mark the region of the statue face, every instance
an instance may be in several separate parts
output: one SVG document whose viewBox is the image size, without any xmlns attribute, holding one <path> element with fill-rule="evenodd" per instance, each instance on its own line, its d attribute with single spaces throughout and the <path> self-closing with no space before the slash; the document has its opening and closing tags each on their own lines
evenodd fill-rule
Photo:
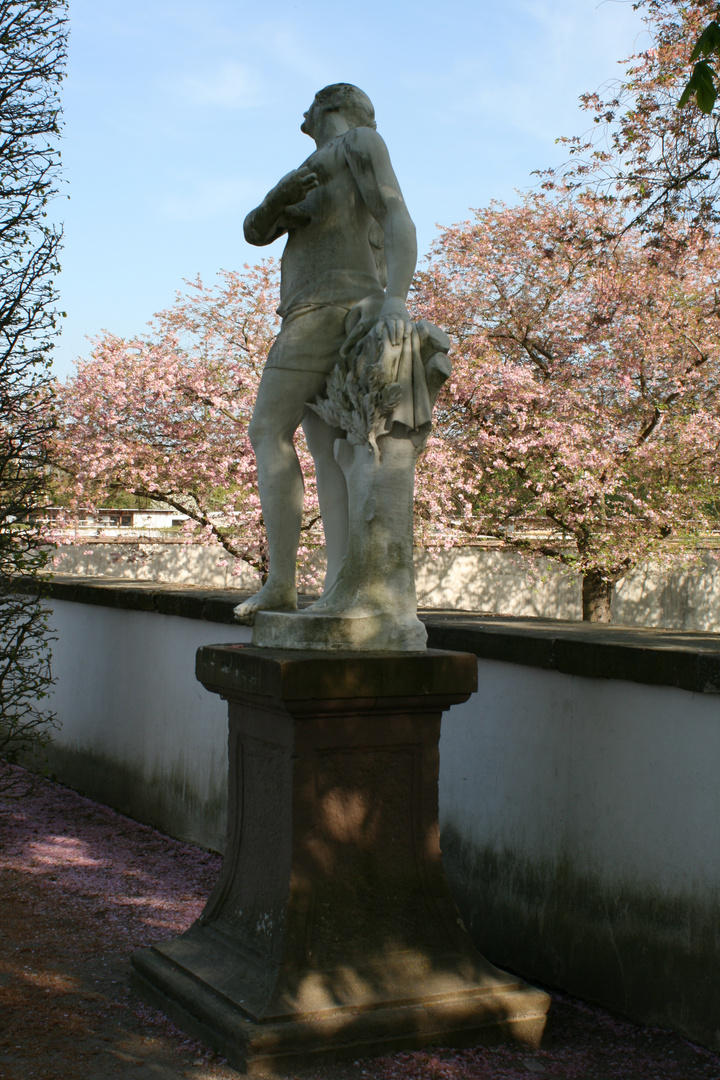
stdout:
<svg viewBox="0 0 720 1080">
<path fill-rule="evenodd" d="M 337 96 L 329 96 L 322 100 L 316 96 L 310 107 L 304 114 L 304 119 L 301 125 L 301 131 L 315 139 L 321 134 L 325 119 L 329 114 L 336 113 L 344 114 Z"/>
<path fill-rule="evenodd" d="M 340 116 L 349 128 L 363 125 L 376 128 L 373 106 L 366 94 L 350 84 L 343 83 L 326 87 L 317 93 L 309 109 L 305 112 L 301 130 L 316 140 L 328 126 L 327 120 L 330 115 Z"/>
<path fill-rule="evenodd" d="M 300 128 L 302 132 L 312 137 L 314 128 L 315 128 L 322 112 L 327 110 L 327 106 L 318 103 L 317 99 L 314 99 L 308 110 L 303 114 L 304 118 Z"/>
</svg>

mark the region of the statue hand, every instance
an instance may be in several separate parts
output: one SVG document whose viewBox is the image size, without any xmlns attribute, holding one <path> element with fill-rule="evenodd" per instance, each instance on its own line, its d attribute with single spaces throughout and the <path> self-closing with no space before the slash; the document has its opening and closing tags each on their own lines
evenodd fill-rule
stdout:
<svg viewBox="0 0 720 1080">
<path fill-rule="evenodd" d="M 282 202 L 285 207 L 302 202 L 311 189 L 319 186 L 319 180 L 316 173 L 311 171 L 308 167 L 303 165 L 298 169 L 289 173 L 280 181 L 275 190 L 276 195 Z"/>
<path fill-rule="evenodd" d="M 345 326 L 348 336 L 341 350 L 340 356 L 346 358 L 358 343 L 374 328 L 377 323 L 383 300 L 374 295 L 370 295 L 358 302 L 350 311 L 346 319 Z"/>
<path fill-rule="evenodd" d="M 409 336 L 412 332 L 414 325 L 413 321 L 407 310 L 404 300 L 399 297 L 387 297 L 382 307 L 376 323 L 378 334 L 386 330 L 390 344 L 397 346 L 401 345 L 405 337 Z"/>
<path fill-rule="evenodd" d="M 368 297 L 356 305 L 349 314 L 346 326 L 350 324 L 352 328 L 341 350 L 341 355 L 344 359 L 350 354 L 355 346 L 374 329 L 379 339 L 386 335 L 389 343 L 394 346 L 400 346 L 404 339 L 413 332 L 414 323 L 402 299 L 397 297 L 386 298 L 378 312 L 376 297 Z"/>
</svg>

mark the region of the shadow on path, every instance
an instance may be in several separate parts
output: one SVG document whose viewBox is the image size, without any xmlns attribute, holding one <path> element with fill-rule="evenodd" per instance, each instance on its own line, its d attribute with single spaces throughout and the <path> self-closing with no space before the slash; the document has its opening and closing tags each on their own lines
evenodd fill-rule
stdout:
<svg viewBox="0 0 720 1080">
<path fill-rule="evenodd" d="M 130 995 L 128 988 L 130 952 L 181 932 L 197 918 L 219 872 L 220 857 L 175 841 L 56 784 L 39 779 L 31 796 L 19 801 L 0 801 L 0 1080 L 236 1080 L 239 1074 Z M 720 1058 L 671 1034 L 630 1024 L 571 999 L 555 995 L 549 1044 L 541 1050 L 525 1050 L 512 1046 L 410 1052 L 292 1074 L 307 1080 L 517 1080 L 534 1076 L 579 1080 L 720 1080 Z"/>
</svg>

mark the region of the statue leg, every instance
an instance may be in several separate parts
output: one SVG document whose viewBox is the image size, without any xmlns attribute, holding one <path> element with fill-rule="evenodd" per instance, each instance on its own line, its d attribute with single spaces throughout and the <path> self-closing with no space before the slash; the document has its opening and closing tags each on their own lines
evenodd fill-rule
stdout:
<svg viewBox="0 0 720 1080">
<path fill-rule="evenodd" d="M 250 439 L 257 458 L 259 492 L 268 539 L 269 569 L 267 580 L 259 592 L 234 608 L 237 621 L 252 623 L 257 610 L 291 610 L 297 607 L 295 575 L 302 516 L 304 487 L 301 469 L 293 443 L 293 437 L 303 418 L 308 400 L 313 400 L 325 387 L 326 375 L 267 366 L 263 374 L 249 431 Z"/>
<path fill-rule="evenodd" d="M 341 429 L 328 426 L 316 413 L 307 410 L 302 424 L 308 447 L 314 461 L 316 474 L 318 497 L 326 544 L 327 566 L 324 588 L 325 593 L 332 587 L 342 566 L 347 551 L 348 539 L 348 502 L 347 487 L 344 475 L 334 456 L 334 443 L 339 438 L 344 438 L 345 434 Z"/>
</svg>

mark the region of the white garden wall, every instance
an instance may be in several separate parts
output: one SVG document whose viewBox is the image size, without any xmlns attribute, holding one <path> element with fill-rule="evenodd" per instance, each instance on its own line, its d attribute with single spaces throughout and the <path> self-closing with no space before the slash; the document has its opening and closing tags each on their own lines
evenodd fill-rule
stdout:
<svg viewBox="0 0 720 1080">
<path fill-rule="evenodd" d="M 465 922 L 481 950 L 493 960 L 528 977 L 599 1002 L 631 1017 L 677 1030 L 717 1049 L 720 1045 L 720 819 L 720 696 L 667 687 L 580 677 L 490 660 L 479 660 L 479 693 L 446 717 L 441 741 L 440 806 L 444 863 Z"/>
<path fill-rule="evenodd" d="M 170 834 L 221 851 L 224 844 L 227 782 L 227 709 L 221 698 L 206 691 L 194 678 L 195 652 L 200 645 L 221 641 L 250 641 L 251 628 L 161 614 L 54 600 L 52 607 L 52 627 L 57 637 L 53 647 L 53 668 L 56 684 L 49 703 L 60 724 L 48 756 L 51 769 L 64 782 Z"/>
<path fill-rule="evenodd" d="M 720 1042 L 720 636 L 596 627 L 548 622 L 459 616 L 428 620 L 431 646 L 475 651 L 478 656 L 479 691 L 444 716 L 440 749 L 440 814 L 444 862 L 463 917 L 482 951 L 492 960 L 527 977 L 596 1000 L 638 1019 L 671 1027 L 718 1049 Z M 226 789 L 226 705 L 194 680 L 194 655 L 200 644 L 249 641 L 250 629 L 231 623 L 231 594 L 67 584 L 53 586 L 54 668 L 57 684 L 51 701 L 62 724 L 47 753 L 47 766 L 63 781 L 177 837 L 220 850 L 223 844 Z"/>
<path fill-rule="evenodd" d="M 555 863 L 572 862 L 577 873 L 594 874 L 602 866 L 604 885 L 614 893 L 628 882 L 651 884 L 668 892 L 692 891 L 707 898 L 720 888 L 720 695 L 693 693 L 672 687 L 578 677 L 557 672 L 480 659 L 478 691 L 466 704 L 454 707 L 446 718 L 441 747 L 440 810 L 445 829 L 453 829 L 474 849 L 489 845 L 496 851 L 512 850 L 517 856 Z"/>
</svg>

